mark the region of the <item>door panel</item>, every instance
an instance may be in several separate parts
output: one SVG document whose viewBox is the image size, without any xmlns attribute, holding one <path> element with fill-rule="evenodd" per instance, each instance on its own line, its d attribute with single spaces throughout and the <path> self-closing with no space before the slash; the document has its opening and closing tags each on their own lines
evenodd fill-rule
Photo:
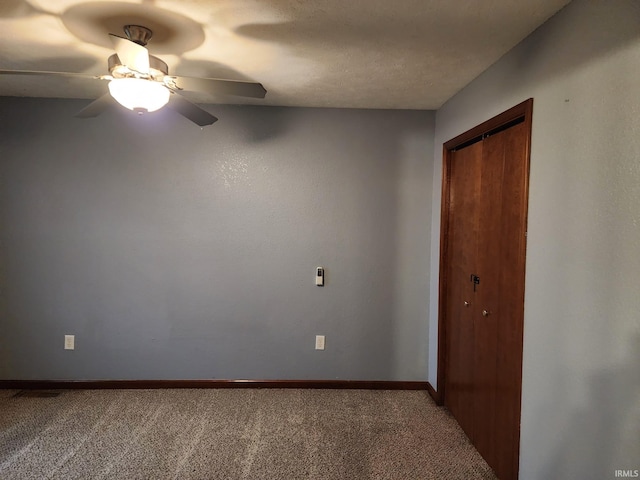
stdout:
<svg viewBox="0 0 640 480">
<path fill-rule="evenodd" d="M 500 479 L 517 478 L 521 395 L 524 288 L 526 225 L 526 177 L 527 171 L 526 138 L 527 132 L 523 123 L 505 130 L 502 143 L 505 165 L 505 172 L 502 193 L 502 207 L 500 243 L 501 266 L 499 284 L 500 313 L 497 334 L 498 339 L 497 362 L 498 370 L 496 390 L 495 408 L 497 413 L 495 426 L 497 451 L 501 454 L 496 457 L 494 468 Z"/>
<path fill-rule="evenodd" d="M 497 457 L 494 426 L 496 419 L 496 390 L 498 338 L 497 332 L 502 313 L 499 288 L 501 269 L 502 195 L 504 175 L 504 151 L 503 145 L 504 131 L 483 140 L 483 151 L 479 205 L 479 219 L 480 231 L 478 239 L 479 251 L 477 262 L 477 273 L 480 278 L 480 283 L 477 288 L 477 301 L 473 312 L 475 329 L 474 344 L 475 349 L 473 366 L 475 391 L 474 402 L 474 431 L 483 433 L 475 436 L 474 445 L 490 465 L 494 464 Z"/>
<path fill-rule="evenodd" d="M 451 335 L 447 336 L 448 344 L 449 364 L 446 405 L 456 418 L 467 435 L 473 439 L 473 411 L 472 407 L 473 372 L 469 367 L 473 360 L 473 324 L 472 319 L 473 297 L 473 285 L 470 281 L 470 274 L 474 271 L 477 252 L 477 232 L 478 228 L 476 199 L 480 186 L 480 171 L 482 156 L 482 144 L 478 143 L 455 152 L 451 167 L 449 236 L 448 251 L 451 259 L 448 272 L 448 282 L 451 287 L 447 308 L 447 315 L 451 323 Z"/>
</svg>

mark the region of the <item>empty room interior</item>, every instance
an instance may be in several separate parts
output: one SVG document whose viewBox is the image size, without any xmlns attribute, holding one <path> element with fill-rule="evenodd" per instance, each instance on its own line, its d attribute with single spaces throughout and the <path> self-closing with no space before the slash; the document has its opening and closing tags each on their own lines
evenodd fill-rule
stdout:
<svg viewBox="0 0 640 480">
<path fill-rule="evenodd" d="M 7 0 L 0 7 L 0 478 L 516 479 L 527 480 L 634 478 L 640 470 L 640 5 L 636 0 L 430 1 L 164 0 L 153 1 Z M 523 160 L 514 185 L 505 186 L 516 153 Z M 490 169 L 490 155 L 499 156 L 500 171 Z"/>
</svg>

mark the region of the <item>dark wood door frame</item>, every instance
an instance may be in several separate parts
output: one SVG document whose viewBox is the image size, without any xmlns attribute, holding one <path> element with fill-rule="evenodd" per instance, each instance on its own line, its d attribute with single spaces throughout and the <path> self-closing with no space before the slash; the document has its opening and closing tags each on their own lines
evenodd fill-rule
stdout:
<svg viewBox="0 0 640 480">
<path fill-rule="evenodd" d="M 450 197 L 451 154 L 455 150 L 475 142 L 492 133 L 503 130 L 514 124 L 524 122 L 528 135 L 526 141 L 526 167 L 525 198 L 528 198 L 528 178 L 530 154 L 533 99 L 531 98 L 446 142 L 443 146 L 442 200 L 441 213 L 439 288 L 438 339 L 437 391 L 435 397 L 437 405 L 444 405 L 446 391 L 445 386 L 446 364 L 448 357 L 447 353 L 446 308 L 448 286 L 447 281 L 447 269 L 446 260 L 448 256 L 447 246 L 448 242 Z M 523 249 L 522 255 L 526 254 Z"/>
</svg>

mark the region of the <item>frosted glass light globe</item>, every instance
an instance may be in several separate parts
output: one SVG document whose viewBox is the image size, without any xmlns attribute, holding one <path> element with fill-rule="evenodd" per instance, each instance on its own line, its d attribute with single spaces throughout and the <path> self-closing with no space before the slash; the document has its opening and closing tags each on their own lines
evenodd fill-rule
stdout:
<svg viewBox="0 0 640 480">
<path fill-rule="evenodd" d="M 136 78 L 117 78 L 110 81 L 108 86 L 111 96 L 119 103 L 130 110 L 144 110 L 151 112 L 158 110 L 168 103 L 171 92 L 163 84 L 153 81 Z"/>
</svg>

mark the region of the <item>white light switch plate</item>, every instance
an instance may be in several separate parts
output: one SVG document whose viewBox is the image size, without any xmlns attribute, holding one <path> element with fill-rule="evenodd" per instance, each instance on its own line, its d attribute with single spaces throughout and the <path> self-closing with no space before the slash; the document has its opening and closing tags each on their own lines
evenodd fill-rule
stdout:
<svg viewBox="0 0 640 480">
<path fill-rule="evenodd" d="M 64 338 L 64 349 L 67 350 L 74 350 L 75 348 L 75 336 L 73 335 L 65 335 Z"/>
<path fill-rule="evenodd" d="M 315 345 L 315 349 L 318 350 L 324 350 L 325 348 L 325 336 L 323 335 L 316 335 Z"/>
</svg>

